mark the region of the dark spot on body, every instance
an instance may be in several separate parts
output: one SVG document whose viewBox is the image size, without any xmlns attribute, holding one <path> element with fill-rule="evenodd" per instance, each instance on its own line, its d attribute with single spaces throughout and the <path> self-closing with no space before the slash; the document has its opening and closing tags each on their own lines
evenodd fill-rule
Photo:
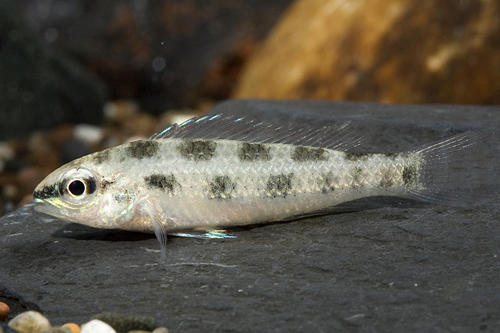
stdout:
<svg viewBox="0 0 500 333">
<path fill-rule="evenodd" d="M 108 161 L 110 157 L 110 150 L 108 149 L 94 154 L 93 155 L 93 161 L 97 164 L 101 164 L 104 162 Z"/>
<path fill-rule="evenodd" d="M 211 159 L 215 152 L 217 144 L 213 141 L 197 140 L 183 140 L 178 147 L 179 150 L 182 156 L 188 159 L 196 161 L 207 161 Z"/>
<path fill-rule="evenodd" d="M 59 187 L 58 183 L 54 185 L 46 186 L 44 186 L 41 190 L 37 191 L 34 191 L 33 196 L 34 199 L 46 199 L 55 198 L 59 196 L 60 196 Z"/>
<path fill-rule="evenodd" d="M 267 161 L 271 159 L 270 152 L 270 146 L 262 144 L 242 143 L 238 150 L 238 156 L 241 161 Z"/>
<path fill-rule="evenodd" d="M 120 204 L 126 203 L 130 203 L 132 201 L 133 197 L 133 195 L 129 194 L 127 190 L 123 191 L 125 192 L 121 192 L 114 195 L 113 197 L 115 201 L 116 202 Z"/>
<path fill-rule="evenodd" d="M 167 175 L 158 174 L 154 174 L 143 178 L 148 188 L 158 188 L 169 194 L 174 194 L 176 190 L 181 188 L 181 185 L 178 183 L 173 174 Z"/>
<path fill-rule="evenodd" d="M 297 146 L 294 150 L 291 156 L 292 160 L 300 162 L 313 161 L 324 161 L 328 160 L 328 156 L 326 150 L 322 148 L 313 148 L 309 147 Z"/>
<path fill-rule="evenodd" d="M 104 190 L 107 188 L 109 188 L 107 187 L 115 182 L 104 180 L 102 180 L 101 183 L 101 189 Z"/>
<path fill-rule="evenodd" d="M 418 176 L 417 171 L 417 167 L 413 165 L 408 165 L 403 168 L 402 177 L 403 182 L 405 186 L 409 186 L 416 185 L 417 180 Z"/>
<path fill-rule="evenodd" d="M 292 184 L 293 172 L 287 175 L 283 174 L 277 175 L 271 175 L 268 180 L 267 185 L 267 190 L 270 196 L 275 197 L 282 197 L 284 198 L 291 193 L 292 189 Z"/>
<path fill-rule="evenodd" d="M 156 155 L 159 151 L 159 143 L 154 140 L 144 140 L 140 141 L 136 141 L 132 142 L 126 147 L 126 151 L 127 155 L 133 158 L 140 159 L 146 158 L 150 158 Z"/>
<path fill-rule="evenodd" d="M 394 160 L 399 156 L 403 156 L 403 154 L 397 153 L 386 153 L 382 155 L 392 160 Z"/>
<path fill-rule="evenodd" d="M 325 194 L 335 191 L 335 185 L 338 181 L 338 177 L 334 176 L 332 172 L 328 172 L 330 173 L 322 174 L 320 178 L 318 178 L 318 185 L 322 193 Z"/>
<path fill-rule="evenodd" d="M 393 176 L 393 172 L 388 168 L 384 170 L 382 170 L 382 178 L 379 184 L 379 187 L 386 189 L 388 189 L 393 186 L 394 186 Z"/>
<path fill-rule="evenodd" d="M 363 161 L 367 159 L 373 155 L 374 154 L 368 153 L 359 153 L 345 152 L 345 159 L 349 161 L 355 162 L 356 161 Z"/>
<path fill-rule="evenodd" d="M 236 188 L 236 183 L 231 180 L 228 176 L 215 176 L 211 182 L 209 182 L 208 186 L 209 198 L 211 199 L 228 200 L 232 198 L 232 194 Z"/>
<path fill-rule="evenodd" d="M 356 188 L 361 187 L 365 185 L 363 179 L 365 176 L 363 169 L 359 167 L 355 167 L 353 170 L 353 172 L 351 175 L 352 179 L 352 183 L 351 184 L 353 188 Z"/>
</svg>

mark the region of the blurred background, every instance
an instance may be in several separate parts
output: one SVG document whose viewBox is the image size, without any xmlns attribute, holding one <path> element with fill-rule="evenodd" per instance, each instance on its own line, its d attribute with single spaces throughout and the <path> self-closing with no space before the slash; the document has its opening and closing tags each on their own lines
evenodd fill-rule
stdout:
<svg viewBox="0 0 500 333">
<path fill-rule="evenodd" d="M 206 111 L 219 101 L 231 98 L 302 99 L 366 101 L 389 103 L 500 104 L 500 2 L 493 0 L 211 0 L 0 0 L 0 215 L 31 199 L 30 194 L 36 184 L 47 174 L 60 165 L 80 156 L 138 138 L 146 138 L 156 131 L 172 123 Z"/>
</svg>

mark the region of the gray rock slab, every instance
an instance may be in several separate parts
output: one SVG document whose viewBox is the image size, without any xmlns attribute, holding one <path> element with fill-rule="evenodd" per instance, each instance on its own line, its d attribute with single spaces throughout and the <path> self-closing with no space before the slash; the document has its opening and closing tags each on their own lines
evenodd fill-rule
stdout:
<svg viewBox="0 0 500 333">
<path fill-rule="evenodd" d="M 85 322 L 93 314 L 103 311 L 152 315 L 172 332 L 243 331 L 284 331 L 441 332 L 500 331 L 500 287 L 498 281 L 500 273 L 500 226 L 496 201 L 478 208 L 447 207 L 394 198 L 376 198 L 357 202 L 360 207 L 370 208 L 279 223 L 234 229 L 237 239 L 209 240 L 169 237 L 168 264 L 164 267 L 158 266 L 159 246 L 153 235 L 95 229 L 34 214 L 28 207 L 0 220 L 0 297 L 16 305 L 16 312 L 26 308 L 42 311 L 55 325 L 68 321 Z M 468 129 L 497 127 L 500 121 L 500 107 L 383 105 L 358 103 L 249 101 L 228 101 L 217 106 L 212 112 L 239 112 L 279 123 L 292 119 L 317 120 L 352 117 L 372 120 L 381 131 L 374 140 L 365 143 L 367 150 L 398 151 Z"/>
</svg>

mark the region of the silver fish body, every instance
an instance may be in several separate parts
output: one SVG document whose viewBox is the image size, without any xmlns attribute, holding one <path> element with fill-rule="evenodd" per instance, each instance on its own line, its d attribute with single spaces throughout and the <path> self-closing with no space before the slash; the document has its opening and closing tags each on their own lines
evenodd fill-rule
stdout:
<svg viewBox="0 0 500 333">
<path fill-rule="evenodd" d="M 94 180 L 75 180 L 79 181 L 96 182 L 95 191 L 89 195 L 101 197 L 97 212 L 99 221 L 87 219 L 89 225 L 140 231 L 153 231 L 150 213 L 141 211 L 140 202 L 146 199 L 153 204 L 167 231 L 197 228 L 208 229 L 273 221 L 330 207 L 340 203 L 368 196 L 381 195 L 403 195 L 410 188 L 417 186 L 416 177 L 422 160 L 418 153 L 392 154 L 355 154 L 327 149 L 280 144 L 265 144 L 223 140 L 199 140 L 175 138 L 135 142 L 90 155 L 74 162 L 59 171 L 62 175 L 59 180 L 41 184 L 35 191 L 34 198 L 41 200 L 51 199 L 45 193 L 55 194 L 61 191 L 70 197 L 72 182 L 63 174 L 69 172 L 70 177 L 77 171 L 87 170 Z M 53 213 L 53 208 L 64 209 L 56 206 L 38 206 L 38 211 Z M 83 222 L 69 213 L 69 220 Z M 81 210 L 73 210 L 75 215 L 81 215 Z"/>
<path fill-rule="evenodd" d="M 137 141 L 82 157 L 56 170 L 40 183 L 34 191 L 35 210 L 67 220 L 95 227 L 154 232 L 164 246 L 166 232 L 189 229 L 210 229 L 275 221 L 328 208 L 341 203 L 364 197 L 385 195 L 417 198 L 432 202 L 467 204 L 475 195 L 487 193 L 483 189 L 499 177 L 488 168 L 473 167 L 481 153 L 474 146 L 484 138 L 481 134 L 466 133 L 407 152 L 395 154 L 364 154 L 348 152 L 343 142 L 349 138 L 349 127 L 336 128 L 336 134 L 327 132 L 323 129 L 298 133 L 287 132 L 273 141 L 265 137 L 275 129 L 258 130 L 260 123 L 252 125 L 251 130 L 257 129 L 258 135 L 251 135 L 251 131 L 245 132 L 247 124 L 231 117 L 203 118 L 158 134 L 149 140 Z M 203 129 L 212 126 L 210 130 Z"/>
</svg>

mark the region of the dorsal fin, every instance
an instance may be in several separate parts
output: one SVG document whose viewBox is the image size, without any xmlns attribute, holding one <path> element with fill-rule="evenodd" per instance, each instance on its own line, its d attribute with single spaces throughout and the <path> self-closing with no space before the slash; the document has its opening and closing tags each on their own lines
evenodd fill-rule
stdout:
<svg viewBox="0 0 500 333">
<path fill-rule="evenodd" d="M 249 119 L 236 115 L 217 114 L 200 117 L 194 117 L 180 124 L 175 124 L 153 135 L 150 139 L 177 138 L 216 139 L 234 140 L 258 143 L 277 143 L 298 145 L 340 150 L 348 150 L 358 146 L 373 128 L 365 121 L 329 121 L 313 125 L 296 123 L 286 127 L 270 124 L 254 119 Z"/>
</svg>

